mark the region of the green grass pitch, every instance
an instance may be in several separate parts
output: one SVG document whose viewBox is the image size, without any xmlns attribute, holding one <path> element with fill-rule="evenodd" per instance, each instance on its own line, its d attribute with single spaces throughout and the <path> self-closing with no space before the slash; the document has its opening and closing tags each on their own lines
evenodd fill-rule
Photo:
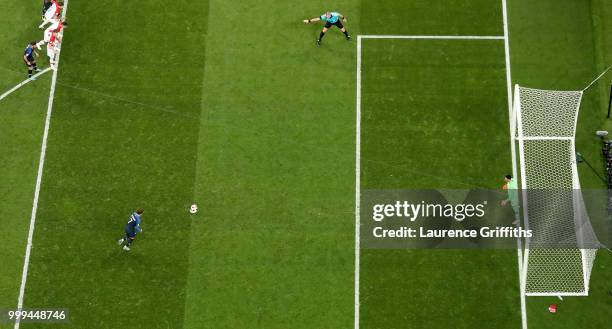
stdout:
<svg viewBox="0 0 612 329">
<path fill-rule="evenodd" d="M 20 328 L 183 328 L 354 329 L 356 77 L 358 35 L 503 35 L 503 0 L 259 1 L 71 1 L 57 82 L 25 297 L 25 308 L 69 308 L 71 321 L 66 324 L 22 324 Z M 362 40 L 361 121 L 361 189 L 500 187 L 502 176 L 511 171 L 504 40 Z M 516 250 L 360 250 L 360 329 L 449 328 L 521 328 L 521 311 Z M 612 62 L 612 3 L 605 0 L 507 0 L 512 82 L 532 87 L 565 90 L 582 88 Z M 0 101 L 0 308 L 13 308 L 17 305 L 51 77 L 51 72 Z M 608 328 L 612 315 L 612 254 L 601 251 L 595 261 L 589 298 L 528 297 L 526 307 L 530 329 Z M 40 38 L 39 22 L 40 0 L 8 0 L 1 14 L 0 94 L 26 78 L 20 53 L 29 41 Z M 576 148 L 598 168 L 602 167 L 599 144 L 592 131 L 612 128 L 605 117 L 610 75 L 583 96 Z M 314 45 L 321 25 L 302 25 L 301 20 L 334 9 L 348 16 L 346 26 L 354 39 L 347 42 L 335 28 L 326 35 L 320 48 Z M 128 254 L 115 246 L 129 212 L 144 206 L 143 231 Z M 596 177 L 585 167 L 579 167 L 582 186 L 601 187 Z M 201 212 L 191 216 L 186 209 L 196 201 Z M 557 315 L 546 312 L 550 303 L 560 304 Z M 13 328 L 12 324 L 0 323 L 0 329 Z"/>
</svg>

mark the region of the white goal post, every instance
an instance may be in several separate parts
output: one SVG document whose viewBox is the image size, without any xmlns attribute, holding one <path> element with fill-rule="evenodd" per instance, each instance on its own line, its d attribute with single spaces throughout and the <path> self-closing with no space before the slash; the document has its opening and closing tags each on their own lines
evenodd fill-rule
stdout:
<svg viewBox="0 0 612 329">
<path fill-rule="evenodd" d="M 526 239 L 521 277 L 522 290 L 528 296 L 587 296 L 589 291 L 589 280 L 596 253 L 596 238 L 590 225 L 582 196 L 576 163 L 575 136 L 577 119 L 583 91 L 558 91 L 527 88 L 516 85 L 514 90 L 513 117 L 511 124 L 513 135 L 519 147 L 520 175 L 522 194 L 522 212 L 525 228 L 533 231 L 533 237 Z"/>
</svg>

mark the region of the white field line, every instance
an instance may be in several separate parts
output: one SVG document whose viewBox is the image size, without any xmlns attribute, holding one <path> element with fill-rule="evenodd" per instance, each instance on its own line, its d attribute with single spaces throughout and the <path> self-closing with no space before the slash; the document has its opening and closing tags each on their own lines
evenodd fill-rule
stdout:
<svg viewBox="0 0 612 329">
<path fill-rule="evenodd" d="M 516 157 L 516 148 L 514 138 L 515 133 L 513 129 L 514 125 L 513 121 L 514 119 L 512 85 L 511 70 L 508 23 L 507 4 L 507 0 L 502 0 L 503 24 L 506 69 L 507 91 L 509 118 L 511 155 L 512 159 L 512 174 L 514 179 L 518 179 L 518 173 Z M 522 279 L 523 263 L 522 242 L 520 238 L 517 238 L 517 251 L 518 273 L 520 294 L 521 314 L 521 325 L 522 329 L 528 329 L 526 307 L 525 287 Z M 516 215 L 518 220 L 520 221 L 520 213 Z"/>
<path fill-rule="evenodd" d="M 33 81 L 29 79 L 26 79 L 1 95 L 0 96 L 0 101 L 2 100 L 11 94 L 25 85 Z M 52 69 L 49 67 L 47 68 L 46 68 L 40 72 L 34 75 L 33 74 L 33 78 L 37 78 Z"/>
<path fill-rule="evenodd" d="M 61 50 L 57 53 L 56 68 L 53 72 L 46 116 L 40 155 L 37 176 L 32 208 L 27 242 L 20 289 L 19 293 L 17 309 L 22 309 L 23 305 L 30 258 L 37 211 L 43 172 L 44 165 L 51 118 L 54 98 L 58 73 Z M 64 19 L 67 13 L 69 0 L 65 0 L 61 18 Z M 14 326 L 14 329 L 19 329 L 20 325 L 19 317 L 17 319 Z"/>
<path fill-rule="evenodd" d="M 355 271 L 354 278 L 355 282 L 354 289 L 354 329 L 359 329 L 360 311 L 360 163 L 361 157 L 360 153 L 361 115 L 361 61 L 362 59 L 361 54 L 362 36 L 359 35 L 357 39 L 357 45 L 356 92 L 356 123 L 355 174 Z"/>
<path fill-rule="evenodd" d="M 361 35 L 358 37 L 365 39 L 433 39 L 450 40 L 454 39 L 463 40 L 476 40 L 480 39 L 487 40 L 504 40 L 505 36 L 484 36 L 468 35 L 464 36 L 450 35 Z"/>
</svg>

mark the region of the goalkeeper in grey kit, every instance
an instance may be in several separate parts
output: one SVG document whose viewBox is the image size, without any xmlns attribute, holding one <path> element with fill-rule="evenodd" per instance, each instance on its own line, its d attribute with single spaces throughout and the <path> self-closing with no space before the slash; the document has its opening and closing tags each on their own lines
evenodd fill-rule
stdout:
<svg viewBox="0 0 612 329">
<path fill-rule="evenodd" d="M 518 190 L 518 186 L 517 181 L 513 178 L 511 174 L 507 174 L 504 178 L 505 183 L 502 188 L 507 191 L 507 198 L 501 201 L 501 206 L 507 206 L 509 203 L 512 208 L 516 219 L 513 223 L 515 225 L 520 223 L 519 219 L 520 217 L 520 204 Z"/>
</svg>

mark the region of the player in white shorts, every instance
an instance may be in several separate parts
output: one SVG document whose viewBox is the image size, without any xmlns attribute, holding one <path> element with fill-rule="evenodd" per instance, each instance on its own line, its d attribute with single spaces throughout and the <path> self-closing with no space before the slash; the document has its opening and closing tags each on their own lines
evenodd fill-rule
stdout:
<svg viewBox="0 0 612 329">
<path fill-rule="evenodd" d="M 61 37 L 55 33 L 52 32 L 50 36 L 49 40 L 47 44 L 47 55 L 49 58 L 51 68 L 55 70 L 56 68 L 56 57 L 59 52 L 60 48 Z"/>
<path fill-rule="evenodd" d="M 56 0 L 51 0 L 51 5 L 44 14 L 43 21 L 39 26 L 40 29 L 43 29 L 45 25 L 59 21 L 61 14 L 62 7 L 60 5 Z"/>
</svg>

